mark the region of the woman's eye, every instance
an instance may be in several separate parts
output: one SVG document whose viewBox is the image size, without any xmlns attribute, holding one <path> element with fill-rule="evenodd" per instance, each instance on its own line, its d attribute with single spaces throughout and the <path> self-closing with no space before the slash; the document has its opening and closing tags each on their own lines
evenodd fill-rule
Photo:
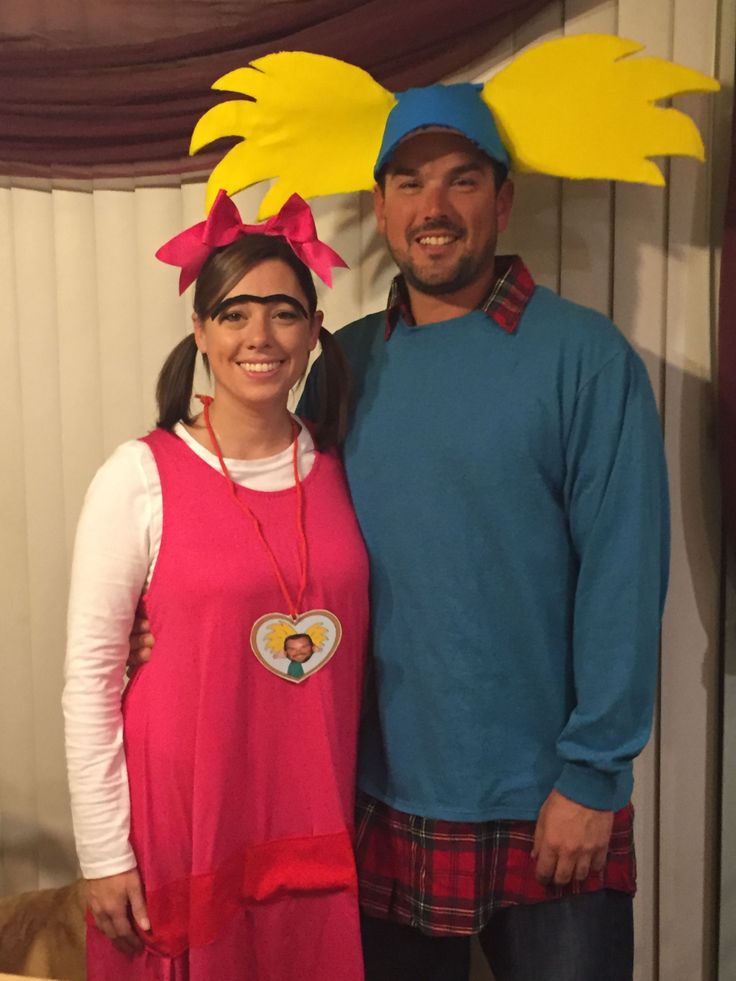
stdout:
<svg viewBox="0 0 736 981">
<path fill-rule="evenodd" d="M 237 310 L 228 310 L 223 313 L 220 317 L 220 322 L 236 323 L 240 322 L 244 318 L 241 312 Z"/>
<path fill-rule="evenodd" d="M 274 317 L 281 322 L 292 323 L 299 319 L 297 312 L 288 308 L 283 309 L 275 312 Z"/>
</svg>

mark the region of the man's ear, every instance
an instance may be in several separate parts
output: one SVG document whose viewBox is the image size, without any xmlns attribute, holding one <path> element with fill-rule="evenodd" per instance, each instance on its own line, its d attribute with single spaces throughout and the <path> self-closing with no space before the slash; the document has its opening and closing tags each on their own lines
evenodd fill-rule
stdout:
<svg viewBox="0 0 736 981">
<path fill-rule="evenodd" d="M 498 232 L 502 232 L 506 230 L 510 217 L 514 196 L 514 185 L 512 180 L 507 179 L 499 189 L 496 195 L 496 216 Z"/>
<path fill-rule="evenodd" d="M 206 341 L 204 325 L 203 323 L 196 313 L 192 313 L 192 320 L 196 345 L 200 353 L 206 354 Z"/>
<path fill-rule="evenodd" d="M 373 197 L 374 209 L 378 230 L 381 235 L 385 234 L 386 221 L 385 218 L 385 201 L 384 192 L 377 183 L 373 190 Z"/>
</svg>

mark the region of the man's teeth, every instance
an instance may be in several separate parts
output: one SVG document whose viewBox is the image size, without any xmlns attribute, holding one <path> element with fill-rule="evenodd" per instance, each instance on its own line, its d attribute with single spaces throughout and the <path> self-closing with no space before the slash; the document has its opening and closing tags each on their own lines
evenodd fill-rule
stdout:
<svg viewBox="0 0 736 981">
<path fill-rule="evenodd" d="M 254 363 L 240 362 L 240 366 L 249 371 L 266 373 L 267 372 L 272 371 L 279 367 L 280 362 L 260 363 Z"/>
<path fill-rule="evenodd" d="M 450 235 L 436 235 L 432 236 L 422 236 L 419 240 L 420 244 L 433 246 L 438 245 L 446 245 L 451 243 L 455 237 Z"/>
</svg>

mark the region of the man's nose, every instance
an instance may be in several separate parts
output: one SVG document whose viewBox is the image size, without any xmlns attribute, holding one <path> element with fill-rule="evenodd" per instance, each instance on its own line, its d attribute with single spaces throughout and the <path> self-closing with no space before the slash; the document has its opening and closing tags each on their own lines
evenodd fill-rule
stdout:
<svg viewBox="0 0 736 981">
<path fill-rule="evenodd" d="M 421 206 L 421 212 L 425 219 L 435 219 L 448 215 L 448 202 L 445 188 L 440 185 L 427 185 L 423 191 Z"/>
</svg>

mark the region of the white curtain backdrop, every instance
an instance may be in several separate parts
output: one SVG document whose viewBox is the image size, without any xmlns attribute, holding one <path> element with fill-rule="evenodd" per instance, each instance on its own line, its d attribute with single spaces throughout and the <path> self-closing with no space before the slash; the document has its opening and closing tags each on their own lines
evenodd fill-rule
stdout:
<svg viewBox="0 0 736 981">
<path fill-rule="evenodd" d="M 152 258 L 157 246 L 203 216 L 203 184 L 194 182 L 167 186 L 18 186 L 0 176 L 0 349 L 3 353 L 2 481 L 0 502 L 0 895 L 62 883 L 77 875 L 65 781 L 60 704 L 68 572 L 75 525 L 84 492 L 96 468 L 118 443 L 149 430 L 154 420 L 153 386 L 163 358 L 189 327 L 190 298 L 177 296 L 177 272 Z M 520 251 L 538 281 L 612 316 L 645 359 L 660 404 L 670 471 L 673 514 L 673 577 L 663 629 L 661 695 L 654 739 L 637 765 L 636 807 L 640 888 L 637 906 L 637 981 L 705 981 L 715 978 L 719 685 L 719 642 L 722 624 L 722 560 L 714 430 L 713 364 L 718 250 L 727 169 L 729 89 L 716 98 L 695 96 L 677 101 L 700 123 L 710 162 L 672 161 L 666 190 L 532 177 L 518 180 L 514 218 L 500 251 Z M 553 4 L 482 64 L 470 65 L 463 78 L 484 78 L 524 46 L 545 37 L 591 31 L 610 32 L 642 40 L 651 52 L 732 81 L 734 0 L 568 0 Z M 320 200 L 314 208 L 320 235 L 345 256 L 353 272 L 336 274 L 337 287 L 321 296 L 331 330 L 383 304 L 392 268 L 374 228 L 370 197 L 357 195 Z M 249 191 L 237 198 L 244 217 L 252 219 L 261 192 Z M 722 941 L 736 949 L 736 937 L 724 927 Z M 475 981 L 489 975 L 476 963 Z"/>
</svg>

